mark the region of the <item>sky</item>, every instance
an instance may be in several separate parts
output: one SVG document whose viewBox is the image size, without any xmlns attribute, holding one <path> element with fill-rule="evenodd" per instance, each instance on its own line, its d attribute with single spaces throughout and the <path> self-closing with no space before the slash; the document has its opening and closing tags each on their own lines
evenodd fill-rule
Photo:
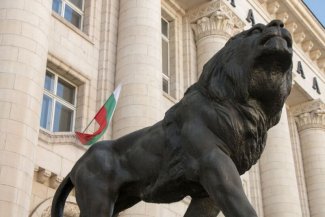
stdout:
<svg viewBox="0 0 325 217">
<path fill-rule="evenodd" d="M 322 23 L 323 27 L 325 27 L 325 0 L 304 0 L 305 3 L 314 14 L 321 23 Z"/>
</svg>

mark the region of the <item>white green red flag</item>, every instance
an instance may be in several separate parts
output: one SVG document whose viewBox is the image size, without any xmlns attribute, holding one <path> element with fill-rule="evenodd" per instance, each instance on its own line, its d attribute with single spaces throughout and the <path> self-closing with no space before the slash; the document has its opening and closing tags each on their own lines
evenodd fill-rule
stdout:
<svg viewBox="0 0 325 217">
<path fill-rule="evenodd" d="M 76 136 L 82 144 L 87 145 L 91 145 L 100 139 L 107 129 L 109 125 L 115 110 L 120 93 L 121 89 L 121 85 L 118 85 L 118 86 L 111 95 L 95 116 L 93 120 L 94 120 L 98 123 L 99 127 L 95 132 L 91 134 L 78 132 L 75 132 Z"/>
</svg>

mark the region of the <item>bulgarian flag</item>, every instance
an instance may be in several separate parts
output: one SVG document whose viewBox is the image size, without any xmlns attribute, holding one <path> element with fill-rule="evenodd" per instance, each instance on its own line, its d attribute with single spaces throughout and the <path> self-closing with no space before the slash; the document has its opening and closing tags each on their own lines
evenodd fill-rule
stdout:
<svg viewBox="0 0 325 217">
<path fill-rule="evenodd" d="M 98 123 L 99 127 L 95 132 L 91 134 L 76 132 L 75 131 L 76 136 L 82 144 L 86 145 L 90 145 L 94 143 L 100 139 L 107 129 L 109 125 L 116 107 L 117 103 L 120 93 L 121 89 L 121 85 L 119 85 L 114 91 L 113 93 L 108 99 L 105 103 L 100 109 L 94 118 L 88 126 L 84 131 L 85 132 L 90 125 L 93 121 L 94 120 Z"/>
</svg>

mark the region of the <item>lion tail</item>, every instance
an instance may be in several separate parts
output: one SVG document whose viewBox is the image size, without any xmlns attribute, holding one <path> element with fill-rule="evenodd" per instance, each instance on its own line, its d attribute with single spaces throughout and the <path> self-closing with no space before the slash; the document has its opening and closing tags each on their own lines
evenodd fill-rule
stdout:
<svg viewBox="0 0 325 217">
<path fill-rule="evenodd" d="M 72 182 L 70 176 L 70 172 L 64 179 L 57 189 L 52 202 L 51 215 L 51 217 L 63 217 L 63 213 L 65 202 L 69 194 L 74 186 Z"/>
</svg>

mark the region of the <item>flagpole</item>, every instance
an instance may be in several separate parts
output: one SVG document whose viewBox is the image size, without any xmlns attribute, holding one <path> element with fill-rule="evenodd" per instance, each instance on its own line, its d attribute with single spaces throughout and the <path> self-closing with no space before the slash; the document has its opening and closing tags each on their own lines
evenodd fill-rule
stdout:
<svg viewBox="0 0 325 217">
<path fill-rule="evenodd" d="M 83 132 L 81 133 L 85 133 L 86 131 L 95 119 L 95 116 L 87 126 Z"/>
<path fill-rule="evenodd" d="M 95 116 L 87 126 L 83 132 L 81 133 L 85 133 L 87 129 L 88 129 L 95 119 L 96 115 Z M 109 99 L 109 97 L 105 102 L 100 108 L 102 108 Z"/>
</svg>

